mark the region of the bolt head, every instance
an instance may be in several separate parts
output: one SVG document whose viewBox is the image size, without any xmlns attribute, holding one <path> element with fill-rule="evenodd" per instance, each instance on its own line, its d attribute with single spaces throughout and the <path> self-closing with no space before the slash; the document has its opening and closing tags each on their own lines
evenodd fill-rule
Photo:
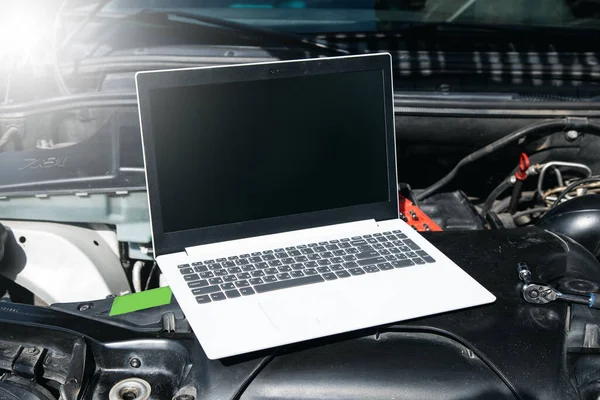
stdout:
<svg viewBox="0 0 600 400">
<path fill-rule="evenodd" d="M 135 357 L 132 357 L 129 362 L 129 363 L 132 368 L 139 368 L 141 365 L 141 360 Z"/>
<path fill-rule="evenodd" d="M 536 290 L 532 290 L 529 294 L 531 298 L 535 299 L 535 298 L 539 297 L 539 292 Z"/>
<path fill-rule="evenodd" d="M 574 130 L 568 130 L 566 134 L 567 139 L 572 140 L 573 140 L 577 139 L 579 135 L 578 131 Z"/>
<path fill-rule="evenodd" d="M 520 279 L 526 281 L 530 279 L 531 278 L 531 274 L 529 270 L 521 270 L 520 269 L 519 274 Z"/>
</svg>

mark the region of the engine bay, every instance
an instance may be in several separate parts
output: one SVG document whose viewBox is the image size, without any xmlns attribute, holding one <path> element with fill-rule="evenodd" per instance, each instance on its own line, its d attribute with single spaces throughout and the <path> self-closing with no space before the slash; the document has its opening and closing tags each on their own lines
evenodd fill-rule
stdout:
<svg viewBox="0 0 600 400">
<path fill-rule="evenodd" d="M 114 399 L 172 398 L 180 400 L 207 398 L 326 398 L 342 391 L 350 398 L 384 398 L 400 393 L 402 398 L 586 398 L 597 395 L 597 334 L 600 316 L 587 306 L 557 302 L 549 305 L 527 304 L 522 298 L 516 267 L 518 262 L 528 262 L 535 278 L 567 293 L 580 294 L 599 291 L 598 246 L 600 240 L 597 139 L 592 120 L 575 110 L 564 110 L 568 117 L 537 114 L 534 118 L 499 117 L 413 115 L 396 107 L 398 166 L 404 218 L 499 297 L 495 304 L 426 318 L 231 359 L 210 362 L 202 352 L 174 299 L 171 304 L 116 317 L 109 315 L 114 296 L 143 291 L 164 285 L 153 259 L 138 129 L 134 112 L 94 111 L 92 120 L 88 137 L 52 140 L 55 146 L 39 148 L 40 138 L 2 153 L 0 163 L 18 176 L 0 176 L 3 218 L 0 233 L 5 299 L 13 301 L 0 307 L 6 335 L 2 335 L 4 377 L 0 389 L 18 398 L 47 399 L 61 398 Z M 422 196 L 457 163 L 483 148 L 486 155 L 466 164 L 452 180 L 429 195 Z M 540 124 L 543 129 L 529 133 L 493 152 L 488 144 Z M 435 385 L 423 383 L 421 372 L 435 375 Z M 76 277 L 80 288 L 66 288 L 67 276 Z M 98 164 L 88 158 L 90 145 L 96 149 Z M 354 382 L 369 382 L 380 390 L 372 391 Z M 62 256 L 54 260 L 50 249 L 60 248 Z M 459 134 L 476 128 L 477 135 Z M 463 383 L 467 376 L 471 383 L 468 390 Z M 74 120 L 79 112 L 64 115 Z M 33 305 L 51 306 L 38 311 Z M 452 379 L 446 369 L 453 365 Z M 38 328 L 48 332 L 40 337 Z"/>
<path fill-rule="evenodd" d="M 332 33 L 318 36 L 321 47 L 304 43 L 301 48 L 252 47 L 257 37 L 241 40 L 217 25 L 210 28 L 193 26 L 217 44 L 198 47 L 182 21 L 171 23 L 183 37 L 162 38 L 164 20 L 141 15 L 107 33 L 91 23 L 102 38 L 75 43 L 70 51 L 83 54 L 90 46 L 103 56 L 87 56 L 72 64 L 70 52 L 56 70 L 15 69 L 11 85 L 5 85 L 5 102 L 0 111 L 0 397 L 37 400 L 84 399 L 137 400 L 385 398 L 410 399 L 594 399 L 600 395 L 600 315 L 593 294 L 600 290 L 600 118 L 593 99 L 597 84 L 584 78 L 595 73 L 594 55 L 583 42 L 526 48 L 513 33 L 498 53 L 498 34 L 477 38 L 480 51 L 467 46 L 462 33 L 443 34 L 424 40 L 417 31 L 394 43 L 380 34 L 344 37 Z M 306 56 L 305 51 L 319 57 L 339 44 L 355 51 L 385 49 L 393 53 L 395 68 L 394 108 L 401 217 L 497 297 L 495 303 L 215 361 L 206 356 L 176 300 L 119 314 L 112 313 L 115 300 L 130 294 L 151 295 L 169 287 L 154 258 L 138 110 L 133 75 L 140 69 L 223 64 Z M 120 44 L 120 33 L 135 30 L 144 40 Z M 430 292 L 426 281 L 421 283 L 424 294 L 443 300 L 454 291 Z M 478 63 L 485 58 L 490 70 L 480 74 Z M 547 71 L 565 67 L 561 80 Z M 581 75 L 564 66 L 573 64 L 582 67 Z M 517 76 L 532 77 L 535 88 Z M 519 62 L 542 56 L 544 62 Z M 9 68 L 0 64 L 0 75 Z"/>
<path fill-rule="evenodd" d="M 348 398 L 380 399 L 395 396 L 414 399 L 439 398 L 576 398 L 597 395 L 598 352 L 597 327 L 600 322 L 597 310 L 581 305 L 558 302 L 542 306 L 526 303 L 521 299 L 515 262 L 528 262 L 535 278 L 553 283 L 557 287 L 575 294 L 597 289 L 600 282 L 596 258 L 572 239 L 538 228 L 520 228 L 511 230 L 444 232 L 424 233 L 428 238 L 498 296 L 495 304 L 438 315 L 231 358 L 212 361 L 207 359 L 174 299 L 170 304 L 109 318 L 112 299 L 51 305 L 48 309 L 15 303 L 0 305 L 0 315 L 3 325 L 1 366 L 4 372 L 0 390 L 22 399 L 87 398 L 133 399 L 154 398 L 161 399 L 220 398 L 247 399 L 291 397 L 309 399 L 330 398 L 341 392 Z M 425 371 L 431 379 L 422 380 Z"/>
<path fill-rule="evenodd" d="M 214 0 L 210 16 L 178 10 L 195 2 L 163 0 L 151 3 L 156 9 L 129 10 L 121 4 L 68 2 L 58 6 L 56 31 L 33 57 L 39 65 L 14 58 L 0 64 L 0 184 L 0 398 L 31 400 L 107 399 L 111 400 L 290 399 L 597 399 L 600 395 L 600 313 L 595 295 L 600 291 L 600 113 L 598 106 L 596 31 L 545 28 L 520 30 L 493 24 L 501 6 L 464 3 L 449 18 L 474 8 L 489 25 L 390 21 L 383 24 L 384 16 L 412 15 L 420 8 L 447 10 L 453 2 L 385 0 L 359 11 L 358 2 L 320 1 L 240 1 L 219 10 Z M 175 298 L 115 315 L 115 299 L 164 293 L 169 285 L 155 261 L 134 75 L 137 71 L 257 62 L 382 51 L 391 53 L 393 61 L 394 105 L 400 217 L 496 296 L 495 303 L 218 360 L 209 360 Z M 375 31 L 338 33 L 339 25 L 314 35 L 313 27 L 344 22 L 342 17 L 372 12 L 377 16 Z M 302 34 L 290 35 L 270 13 L 317 18 L 304 21 L 294 18 Z M 572 5 L 582 17 L 591 13 L 593 1 L 569 2 L 559 14 L 566 19 Z M 235 22 L 250 14 L 273 30 Z M 423 281 L 422 293 L 444 300 Z M 541 20 L 555 8 L 547 6 L 534 16 Z M 517 14 L 508 6 L 504 19 Z M 233 21 L 217 16 L 236 15 Z"/>
</svg>

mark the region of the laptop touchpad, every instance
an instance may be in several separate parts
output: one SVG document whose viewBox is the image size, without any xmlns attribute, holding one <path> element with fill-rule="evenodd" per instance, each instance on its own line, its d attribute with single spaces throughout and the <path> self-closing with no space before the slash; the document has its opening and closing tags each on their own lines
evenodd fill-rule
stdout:
<svg viewBox="0 0 600 400">
<path fill-rule="evenodd" d="M 261 307 L 273 325 L 281 335 L 293 335 L 299 332 L 304 334 L 301 336 L 306 336 L 306 333 L 319 328 L 319 323 L 317 310 L 312 307 L 308 304 L 304 306 L 290 302 L 283 302 L 271 299 L 265 299 L 260 302 Z"/>
</svg>

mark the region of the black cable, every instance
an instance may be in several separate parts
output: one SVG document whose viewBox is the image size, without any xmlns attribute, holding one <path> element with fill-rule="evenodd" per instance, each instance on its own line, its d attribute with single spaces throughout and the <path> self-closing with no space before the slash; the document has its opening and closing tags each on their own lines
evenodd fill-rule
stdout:
<svg viewBox="0 0 600 400">
<path fill-rule="evenodd" d="M 406 325 L 402 326 L 393 326 L 387 329 L 388 332 L 403 332 L 401 331 L 431 333 L 441 335 L 455 341 L 473 352 L 507 387 L 518 400 L 523 400 L 521 396 L 513 385 L 509 380 L 491 360 L 486 357 L 483 353 L 479 352 L 475 346 L 465 339 L 448 331 L 438 328 L 423 326 L 415 326 Z M 281 351 L 284 347 L 280 347 L 268 356 L 264 357 L 254 369 L 239 386 L 231 398 L 231 400 L 239 400 L 246 390 L 256 378 Z"/>
<path fill-rule="evenodd" d="M 158 263 L 154 262 L 152 267 L 147 278 L 146 283 L 143 290 L 148 290 L 153 274 L 156 268 L 157 264 Z"/>
<path fill-rule="evenodd" d="M 506 386 L 518 400 L 523 400 L 521 396 L 515 387 L 495 364 L 482 353 L 472 344 L 464 338 L 442 329 L 426 326 L 406 325 L 394 326 L 385 330 L 389 332 L 400 332 L 404 331 L 411 332 L 416 332 L 431 333 L 446 337 L 458 343 L 464 347 L 472 351 Z M 246 378 L 231 397 L 231 400 L 239 400 L 250 385 L 256 378 L 278 354 L 282 348 L 280 347 L 268 356 L 264 357 Z"/>
<path fill-rule="evenodd" d="M 565 188 L 557 197 L 553 205 L 549 208 L 554 208 L 564 199 L 567 194 L 577 187 L 582 185 L 588 183 L 600 182 L 600 176 L 592 176 L 590 177 L 581 179 L 572 183 Z"/>
<path fill-rule="evenodd" d="M 546 131 L 547 134 L 552 134 L 559 130 L 574 129 L 580 131 L 584 131 L 595 134 L 600 134 L 600 125 L 591 122 L 586 118 L 574 118 L 569 117 L 560 119 L 546 120 L 529 125 L 501 138 L 494 142 L 472 153 L 460 160 L 454 168 L 444 177 L 416 195 L 417 200 L 423 200 L 436 192 L 451 181 L 457 175 L 459 170 L 464 166 L 504 147 L 532 133 Z"/>
<path fill-rule="evenodd" d="M 486 200 L 482 208 L 481 215 L 485 217 L 487 213 L 488 214 L 497 198 L 506 190 L 512 186 L 513 184 L 512 180 L 513 176 L 510 176 L 501 182 L 490 194 Z"/>
<path fill-rule="evenodd" d="M 521 196 L 522 188 L 523 190 L 524 181 L 522 180 L 517 180 L 514 185 L 510 200 L 509 206 L 508 210 L 510 214 L 513 214 L 517 212 L 518 204 Z"/>
<path fill-rule="evenodd" d="M 523 400 L 521 396 L 513 385 L 509 380 L 491 360 L 487 358 L 484 354 L 479 352 L 475 346 L 465 339 L 448 331 L 438 328 L 423 326 L 412 326 L 409 325 L 405 326 L 395 326 L 387 330 L 390 331 L 408 331 L 428 333 L 432 333 L 447 337 L 457 342 L 466 348 L 472 351 L 491 371 L 495 373 L 498 377 L 507 387 L 518 400 Z"/>
<path fill-rule="evenodd" d="M 407 331 L 429 333 L 437 334 L 448 338 L 460 344 L 474 353 L 506 386 L 510 390 L 517 400 L 523 400 L 521 396 L 513 385 L 509 380 L 495 364 L 482 353 L 478 351 L 476 347 L 464 338 L 442 329 L 438 328 L 423 326 L 415 326 L 405 325 L 403 326 L 394 326 L 385 330 L 389 332 L 398 332 Z M 246 390 L 256 378 L 268 365 L 284 348 L 280 347 L 267 356 L 262 359 L 259 363 L 240 385 L 232 396 L 230 400 L 239 400 Z"/>
<path fill-rule="evenodd" d="M 276 356 L 282 348 L 278 348 L 269 355 L 263 358 L 260 362 L 254 369 L 246 378 L 240 385 L 232 396 L 230 400 L 239 400 L 245 391 L 259 374 L 263 371 L 266 367 Z"/>
<path fill-rule="evenodd" d="M 505 223 L 506 222 L 503 222 L 495 211 L 490 211 L 485 215 L 485 219 L 488 223 L 492 230 L 493 229 L 502 229 L 506 228 Z"/>
</svg>

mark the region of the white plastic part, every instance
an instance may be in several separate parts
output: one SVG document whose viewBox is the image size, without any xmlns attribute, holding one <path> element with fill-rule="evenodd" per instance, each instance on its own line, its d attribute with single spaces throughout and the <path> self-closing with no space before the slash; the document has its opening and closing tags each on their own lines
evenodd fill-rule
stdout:
<svg viewBox="0 0 600 400">
<path fill-rule="evenodd" d="M 98 235 L 100 235 L 109 247 L 111 251 L 115 254 L 115 256 L 119 257 L 119 242 L 116 235 L 115 231 L 107 225 L 101 224 L 89 224 L 90 228 L 94 230 Z"/>
<path fill-rule="evenodd" d="M 116 237 L 114 232 L 112 238 L 108 231 L 98 232 L 92 229 L 70 225 L 53 223 L 22 221 L 0 221 L 9 231 L 5 257 L 2 262 L 0 273 L 33 293 L 47 303 L 87 301 L 101 299 L 111 294 L 121 295 L 131 292 L 126 276 L 115 249 Z"/>
</svg>

